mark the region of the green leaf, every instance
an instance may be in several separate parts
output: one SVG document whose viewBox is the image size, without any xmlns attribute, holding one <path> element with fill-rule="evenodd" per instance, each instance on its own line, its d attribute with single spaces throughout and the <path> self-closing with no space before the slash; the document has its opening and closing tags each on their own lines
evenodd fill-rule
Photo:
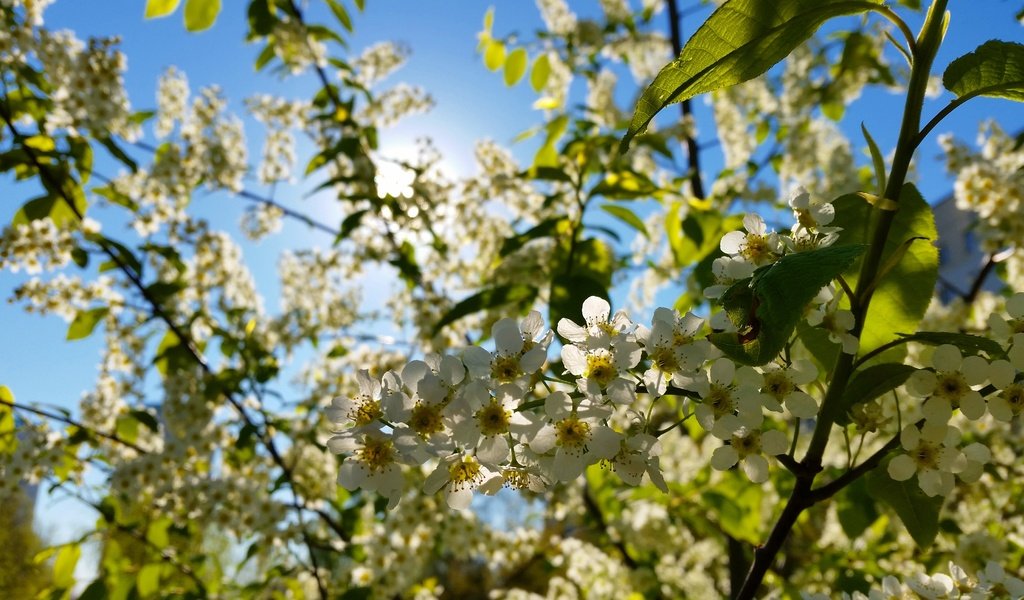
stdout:
<svg viewBox="0 0 1024 600">
<path fill-rule="evenodd" d="M 907 530 L 920 548 L 927 548 L 934 540 L 938 532 L 939 513 L 943 502 L 942 496 L 928 497 L 920 488 L 916 475 L 905 481 L 895 481 L 887 474 L 887 462 L 867 474 L 866 479 L 868 491 L 872 497 L 884 502 L 894 509 Z"/>
<path fill-rule="evenodd" d="M 106 138 L 97 138 L 97 141 L 102 145 L 117 159 L 134 173 L 138 171 L 138 163 L 133 159 L 114 141 L 108 137 Z"/>
<path fill-rule="evenodd" d="M 140 570 L 137 577 L 137 589 L 139 596 L 145 598 L 156 594 L 160 588 L 160 580 L 162 569 L 162 565 L 158 563 L 151 563 L 143 566 Z"/>
<path fill-rule="evenodd" d="M 336 245 L 348 237 L 360 224 L 362 219 L 371 209 L 362 209 L 349 214 L 343 221 L 340 229 L 334 243 Z"/>
<path fill-rule="evenodd" d="M 205 30 L 212 26 L 221 10 L 221 0 L 186 0 L 184 14 L 185 26 L 188 31 L 193 32 L 197 32 Z"/>
<path fill-rule="evenodd" d="M 161 550 L 169 546 L 170 542 L 168 530 L 173 523 L 171 519 L 166 517 L 150 522 L 146 531 L 146 540 L 153 545 L 156 549 Z"/>
<path fill-rule="evenodd" d="M 78 600 L 108 600 L 110 597 L 110 593 L 102 577 L 95 580 L 78 596 Z"/>
<path fill-rule="evenodd" d="M 490 6 L 485 13 L 483 21 L 483 32 L 489 35 L 492 31 L 494 22 L 495 6 Z"/>
<path fill-rule="evenodd" d="M 544 90 L 550 75 L 550 60 L 547 54 L 545 53 L 537 57 L 534 62 L 531 72 L 530 83 L 533 90 L 538 93 Z"/>
<path fill-rule="evenodd" d="M 849 423 L 849 410 L 858 404 L 868 402 L 904 384 L 911 374 L 919 369 L 912 366 L 899 363 L 885 363 L 871 366 L 857 372 L 847 385 L 842 400 L 842 409 L 836 421 L 839 425 L 845 425 Z"/>
<path fill-rule="evenodd" d="M 880 517 L 873 498 L 869 492 L 864 478 L 858 478 L 843 490 L 838 498 L 837 507 L 837 517 L 844 532 L 850 540 L 855 540 Z"/>
<path fill-rule="evenodd" d="M 633 228 L 646 237 L 649 237 L 648 232 L 644 223 L 632 210 L 620 205 L 604 204 L 600 208 Z"/>
<path fill-rule="evenodd" d="M 154 360 L 154 364 L 161 375 L 166 376 L 169 371 L 178 371 L 188 366 L 190 361 L 191 356 L 186 347 L 182 344 L 177 336 L 171 331 L 167 331 L 158 346 Z"/>
<path fill-rule="evenodd" d="M 75 581 L 74 575 L 74 571 L 81 554 L 81 549 L 79 545 L 73 543 L 62 546 L 57 553 L 53 570 L 53 583 L 55 587 L 66 589 L 72 587 Z"/>
<path fill-rule="evenodd" d="M 935 240 L 938 236 L 931 208 L 912 184 L 905 184 L 902 190 L 880 264 L 886 264 L 895 253 L 905 251 L 904 258 L 884 275 L 875 287 L 861 337 L 860 352 L 865 353 L 897 338 L 898 332 L 912 332 L 916 330 L 931 300 L 938 276 L 938 249 L 930 242 L 921 240 L 912 242 L 908 249 L 903 247 L 906 241 L 914 237 Z M 847 195 L 835 200 L 836 217 L 830 226 L 843 227 L 837 246 L 870 243 L 872 207 L 859 196 Z M 850 286 L 856 286 L 858 269 L 856 265 L 843 274 Z"/>
<path fill-rule="evenodd" d="M 589 190 L 588 195 L 592 196 L 599 195 L 612 199 L 620 199 L 624 200 L 648 197 L 652 195 L 658 190 L 658 186 L 645 175 L 630 171 L 620 171 L 616 172 L 610 172 L 597 184 Z"/>
<path fill-rule="evenodd" d="M 805 308 L 821 289 L 851 265 L 864 250 L 864 245 L 852 246 L 833 246 L 784 256 L 772 265 L 758 269 L 752 277 L 733 284 L 723 295 L 721 302 L 729 317 L 738 328 L 738 332 L 712 334 L 708 339 L 727 355 L 742 364 L 762 365 L 775 358 L 789 340 L 798 322 L 802 320 Z"/>
<path fill-rule="evenodd" d="M 522 78 L 525 74 L 529 60 L 527 52 L 524 48 L 517 48 L 507 55 L 504 65 L 504 80 L 506 85 L 510 87 L 516 85 Z"/>
<path fill-rule="evenodd" d="M 762 74 L 790 54 L 792 50 L 811 37 L 822 23 L 834 17 L 865 12 L 879 7 L 880 0 L 730 0 L 722 5 L 706 20 L 685 45 L 678 58 L 664 67 L 641 96 L 629 128 L 621 143 L 621 150 L 625 150 L 634 136 L 643 131 L 656 114 L 667 105 L 749 80 Z"/>
<path fill-rule="evenodd" d="M 63 228 L 77 222 L 79 217 L 70 209 L 62 197 L 54 195 L 46 195 L 26 202 L 15 214 L 11 224 L 18 225 L 49 217 L 57 227 Z M 83 195 L 74 195 L 76 207 L 79 213 L 84 215 L 87 208 Z"/>
<path fill-rule="evenodd" d="M 918 332 L 913 334 L 901 334 L 902 341 L 923 343 L 929 345 L 936 345 L 951 344 L 958 347 L 965 354 L 976 354 L 983 351 L 991 358 L 1002 356 L 1004 351 L 1001 345 L 997 342 L 988 338 L 970 334 L 951 332 Z"/>
<path fill-rule="evenodd" d="M 155 416 L 144 410 L 133 409 L 128 412 L 128 415 L 139 423 L 143 425 L 153 433 L 159 433 L 159 424 Z"/>
<path fill-rule="evenodd" d="M 148 19 L 164 17 L 169 15 L 175 11 L 180 3 L 180 0 L 147 0 L 145 11 L 144 18 Z"/>
<path fill-rule="evenodd" d="M 764 492 L 761 486 L 751 485 L 739 476 L 736 470 L 722 472 L 722 479 L 711 489 L 702 494 L 703 503 L 711 508 L 722 530 L 735 539 L 755 545 L 763 542 L 761 531 L 765 525 L 761 515 L 761 508 Z"/>
<path fill-rule="evenodd" d="M 874 169 L 878 196 L 882 196 L 886 187 L 886 168 L 884 159 L 878 146 L 869 133 L 862 121 L 861 128 L 862 132 L 868 145 Z"/>
<path fill-rule="evenodd" d="M 347 31 L 352 32 L 353 30 L 353 25 L 350 17 L 346 9 L 336 0 L 327 0 L 329 7 L 339 22 Z"/>
<path fill-rule="evenodd" d="M 1018 101 L 1024 101 L 1024 44 L 991 40 L 986 42 L 973 51 L 956 59 L 948 66 L 943 75 L 943 85 L 960 98 L 981 96 L 998 97 Z"/>
<path fill-rule="evenodd" d="M 506 54 L 506 49 L 504 44 L 500 41 L 491 39 L 487 42 L 484 54 L 484 63 L 487 68 L 492 71 L 496 71 L 504 65 Z"/>
<path fill-rule="evenodd" d="M 248 10 L 248 19 L 251 35 L 256 36 L 266 36 L 272 33 L 276 20 L 268 0 L 252 0 L 249 5 Z"/>
<path fill-rule="evenodd" d="M 81 339 L 88 337 L 94 330 L 97 325 L 109 312 L 109 307 L 102 307 L 98 308 L 79 311 L 70 325 L 68 330 L 66 339 L 69 341 Z"/>
<path fill-rule="evenodd" d="M 524 304 L 532 301 L 537 296 L 537 289 L 531 286 L 523 284 L 509 284 L 485 289 L 459 302 L 440 319 L 433 329 L 435 335 L 445 326 L 465 316 L 487 309 L 512 304 Z"/>
<path fill-rule="evenodd" d="M 568 220 L 563 217 L 552 217 L 541 222 L 535 226 L 524 232 L 505 239 L 499 252 L 499 256 L 504 257 L 514 252 L 527 243 L 535 239 L 552 236 L 568 226 Z"/>
</svg>

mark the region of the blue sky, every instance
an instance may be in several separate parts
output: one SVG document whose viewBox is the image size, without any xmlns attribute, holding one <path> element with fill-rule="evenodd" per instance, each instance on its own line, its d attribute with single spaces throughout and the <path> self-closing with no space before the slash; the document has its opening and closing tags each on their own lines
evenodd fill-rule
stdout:
<svg viewBox="0 0 1024 600">
<path fill-rule="evenodd" d="M 499 74 L 486 72 L 476 51 L 476 36 L 489 3 L 464 0 L 368 0 L 365 14 L 353 12 L 356 34 L 349 40 L 354 51 L 381 40 L 401 41 L 413 49 L 409 64 L 391 79 L 426 86 L 438 104 L 429 115 L 413 117 L 382 133 L 383 151 L 401 155 L 418 136 L 432 136 L 453 171 L 464 175 L 473 172 L 473 141 L 485 136 L 505 144 L 540 118 L 530 107 L 536 97 L 526 84 L 506 89 Z M 243 98 L 262 91 L 296 98 L 309 97 L 316 83 L 310 78 L 278 80 L 252 68 L 259 47 L 244 44 L 245 1 L 229 0 L 213 29 L 197 35 L 184 32 L 180 13 L 161 20 L 143 21 L 141 0 L 60 0 L 45 13 L 49 29 L 72 28 L 81 39 L 91 35 L 121 35 L 128 60 L 126 83 L 134 109 L 154 108 L 156 78 L 173 64 L 186 73 L 193 90 L 214 83 L 221 85 L 238 113 Z M 82 392 L 93 385 L 101 338 L 64 343 L 67 325 L 59 319 L 25 315 L 19 307 L 0 301 L 0 329 L 6 342 L 0 345 L 0 383 L 10 386 L 20 401 L 56 404 L 74 409 Z M 949 4 L 954 14 L 948 40 L 935 64 L 938 71 L 951 60 L 991 38 L 1022 41 L 1024 30 L 1012 17 L 1020 2 L 1005 0 L 955 0 Z M 311 244 L 329 248 L 331 239 L 289 223 L 282 234 L 258 245 L 243 244 L 245 255 L 263 289 L 268 292 L 268 308 L 275 311 L 274 286 L 276 257 L 283 248 Z M 845 123 L 854 142 L 860 144 L 859 123 L 863 120 L 886 153 L 894 144 L 901 107 L 898 97 L 886 91 L 872 91 L 850 110 Z M 1024 127 L 1024 110 L 1006 101 L 979 99 L 958 110 L 938 131 L 955 131 L 961 138 L 974 141 L 977 121 L 992 115 L 1013 133 Z M 532 1 L 496 1 L 495 35 L 518 31 L 527 37 L 542 24 Z M 929 158 L 940 154 L 933 135 L 921 148 L 921 190 L 933 201 L 949 193 L 950 183 Z M 233 232 L 244 204 L 228 196 L 199 194 L 193 206 Z M 6 201 L 0 206 L 0 218 L 7 220 L 30 193 L 0 178 L 0 189 Z M 6 298 L 23 277 L 0 272 L 0 295 Z M 247 125 L 251 145 L 250 156 L 258 155 L 262 129 L 250 121 Z M 314 200 L 296 206 L 320 217 L 325 210 L 329 220 L 331 208 Z M 569 3 L 582 15 L 597 13 L 597 1 Z M 713 149 L 704 156 L 707 174 L 714 174 L 718 160 Z M 925 117 L 937 111 L 949 98 L 945 96 L 926 105 Z M 698 122 L 709 123 L 709 112 L 698 100 Z M 685 22 L 684 29 L 691 32 L 707 9 Z M 311 15 L 330 22 L 317 1 Z M 101 161 L 97 168 L 110 176 L 117 168 Z M 294 189 L 297 197 L 313 186 L 300 184 Z M 532 153 L 524 145 L 519 154 L 525 159 Z M 683 7 L 697 3 L 684 0 Z"/>
</svg>

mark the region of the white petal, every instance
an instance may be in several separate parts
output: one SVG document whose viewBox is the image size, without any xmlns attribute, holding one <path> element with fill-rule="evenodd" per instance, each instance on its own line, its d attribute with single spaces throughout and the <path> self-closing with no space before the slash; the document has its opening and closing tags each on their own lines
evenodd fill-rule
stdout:
<svg viewBox="0 0 1024 600">
<path fill-rule="evenodd" d="M 768 479 L 769 473 L 767 460 L 763 456 L 751 454 L 745 457 L 741 462 L 741 468 L 750 480 L 755 483 L 762 483 Z"/>
<path fill-rule="evenodd" d="M 547 349 L 539 345 L 533 347 L 520 358 L 520 367 L 523 372 L 531 375 L 540 369 L 543 365 L 547 357 Z"/>
<path fill-rule="evenodd" d="M 557 331 L 560 336 L 572 342 L 582 343 L 586 341 L 587 337 L 587 329 L 566 318 L 561 318 L 557 325 Z"/>
<path fill-rule="evenodd" d="M 471 503 L 473 494 L 471 489 L 467 488 L 463 488 L 453 491 L 449 488 L 446 499 L 449 507 L 456 510 L 463 510 L 468 509 Z"/>
<path fill-rule="evenodd" d="M 726 385 L 731 384 L 736 371 L 735 364 L 730 360 L 726 358 L 722 358 L 713 363 L 710 370 L 710 377 L 712 381 L 721 385 Z"/>
<path fill-rule="evenodd" d="M 962 355 L 960 351 L 957 347 L 950 344 L 944 344 L 937 347 L 933 354 L 932 363 L 936 370 L 946 372 L 959 370 L 962 362 Z"/>
<path fill-rule="evenodd" d="M 485 438 L 477 445 L 476 456 L 481 463 L 492 465 L 499 465 L 507 461 L 509 456 L 509 445 L 504 435 L 498 435 Z"/>
<path fill-rule="evenodd" d="M 610 428 L 605 426 L 595 426 L 593 430 L 591 441 L 588 445 L 588 453 L 597 458 L 607 460 L 612 458 L 620 451 L 622 436 Z"/>
<path fill-rule="evenodd" d="M 720 242 L 720 248 L 722 252 L 728 255 L 734 255 L 739 253 L 746 243 L 746 234 L 740 231 L 733 231 L 724 235 Z"/>
<path fill-rule="evenodd" d="M 523 334 L 523 337 L 532 341 L 541 332 L 544 327 L 544 319 L 539 311 L 534 310 L 529 312 L 522 322 L 520 328 Z"/>
<path fill-rule="evenodd" d="M 554 428 L 550 426 L 543 426 L 537 433 L 528 443 L 530 450 L 538 454 L 545 454 L 555 447 L 556 441 L 556 432 Z"/>
<path fill-rule="evenodd" d="M 975 391 L 971 391 L 962 397 L 960 401 L 960 409 L 962 414 L 969 419 L 976 420 L 980 418 L 985 414 L 986 404 L 981 395 Z"/>
<path fill-rule="evenodd" d="M 367 471 L 357 461 L 351 460 L 347 460 L 339 467 L 338 483 L 347 490 L 352 491 L 361 487 L 366 479 Z"/>
<path fill-rule="evenodd" d="M 551 419 L 561 419 L 565 417 L 572 411 L 573 405 L 572 397 L 561 391 L 557 391 L 550 394 L 545 400 L 545 412 Z"/>
<path fill-rule="evenodd" d="M 716 469 L 721 471 L 725 471 L 729 469 L 738 462 L 739 457 L 735 449 L 730 445 L 724 445 L 715 449 L 712 455 L 710 462 L 711 466 Z"/>
<path fill-rule="evenodd" d="M 492 335 L 495 339 L 496 349 L 499 353 L 518 354 L 522 350 L 524 343 L 519 327 L 515 320 L 511 318 L 504 318 L 495 323 L 492 328 Z"/>
<path fill-rule="evenodd" d="M 463 361 L 473 377 L 489 377 L 493 358 L 492 354 L 486 350 L 477 346 L 471 346 L 465 349 L 463 356 Z"/>
<path fill-rule="evenodd" d="M 785 433 L 777 430 L 770 430 L 763 433 L 761 437 L 761 444 L 762 450 L 766 455 L 774 456 L 786 453 L 788 450 L 789 442 Z"/>
<path fill-rule="evenodd" d="M 949 400 L 936 396 L 928 398 L 922 407 L 922 414 L 928 422 L 940 423 L 944 424 L 948 422 L 952 415 L 952 409 Z"/>
<path fill-rule="evenodd" d="M 888 465 L 888 474 L 893 480 L 900 481 L 904 481 L 910 479 L 916 471 L 916 465 L 912 459 L 906 455 L 902 454 L 893 458 Z"/>
<path fill-rule="evenodd" d="M 587 365 L 586 354 L 578 347 L 574 345 L 564 345 L 561 350 L 561 355 L 563 364 L 566 370 L 576 376 L 580 376 L 586 371 Z"/>
<path fill-rule="evenodd" d="M 582 474 L 585 464 L 581 456 L 575 455 L 568 452 L 559 447 L 552 464 L 552 472 L 558 481 L 568 482 L 574 480 Z"/>
<path fill-rule="evenodd" d="M 988 380 L 990 370 L 989 363 L 983 358 L 979 356 L 968 356 L 963 361 L 960 370 L 968 384 L 973 386 L 982 384 Z"/>
<path fill-rule="evenodd" d="M 587 320 L 588 324 L 593 323 L 603 323 L 607 322 L 611 311 L 611 308 L 608 302 L 602 298 L 595 296 L 590 296 L 584 302 L 582 308 L 582 315 Z"/>
<path fill-rule="evenodd" d="M 787 396 L 786 401 L 786 405 L 791 414 L 799 418 L 812 418 L 817 414 L 818 408 L 816 401 L 810 396 L 804 392 L 796 391 Z"/>
<path fill-rule="evenodd" d="M 1013 382 L 1016 375 L 1016 369 L 1006 360 L 1000 359 L 992 362 L 989 366 L 989 378 L 993 386 L 999 389 L 1003 389 L 1007 387 Z"/>
</svg>

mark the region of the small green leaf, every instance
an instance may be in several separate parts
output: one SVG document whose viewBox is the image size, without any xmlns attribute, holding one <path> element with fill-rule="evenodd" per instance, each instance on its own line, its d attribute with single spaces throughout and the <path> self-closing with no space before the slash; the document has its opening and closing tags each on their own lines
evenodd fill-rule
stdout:
<svg viewBox="0 0 1024 600">
<path fill-rule="evenodd" d="M 168 530 L 173 523 L 171 519 L 166 517 L 149 522 L 146 532 L 146 540 L 153 545 L 156 549 L 161 550 L 169 546 L 170 542 Z"/>
<path fill-rule="evenodd" d="M 483 21 L 483 30 L 486 34 L 490 34 L 492 32 L 494 20 L 495 8 L 494 6 L 490 6 L 485 13 Z"/>
<path fill-rule="evenodd" d="M 836 421 L 839 425 L 845 425 L 849 423 L 849 410 L 858 404 L 868 402 L 904 384 L 909 376 L 919 369 L 912 366 L 898 363 L 885 363 L 872 366 L 857 372 L 847 385 L 842 400 L 842 409 Z"/>
<path fill-rule="evenodd" d="M 562 227 L 568 225 L 568 220 L 562 217 L 552 217 L 541 222 L 535 226 L 521 233 L 505 239 L 499 252 L 500 257 L 504 257 L 514 252 L 532 240 L 552 236 L 557 234 Z"/>
<path fill-rule="evenodd" d="M 53 572 L 53 583 L 55 587 L 66 589 L 72 587 L 75 581 L 74 575 L 74 571 L 81 554 L 81 549 L 79 545 L 73 543 L 61 547 L 56 556 Z"/>
<path fill-rule="evenodd" d="M 485 289 L 459 302 L 440 319 L 433 329 L 434 334 L 438 333 L 445 326 L 465 316 L 487 309 L 512 304 L 524 304 L 532 301 L 537 296 L 537 289 L 531 286 L 523 284 L 510 284 Z"/>
<path fill-rule="evenodd" d="M 948 66 L 943 75 L 943 85 L 959 97 L 972 97 L 981 96 L 998 97 L 1018 101 L 1024 101 L 1024 44 L 991 40 L 986 42 L 973 51 L 956 59 Z"/>
<path fill-rule="evenodd" d="M 943 501 L 943 496 L 928 497 L 920 488 L 916 475 L 905 481 L 895 481 L 887 474 L 887 462 L 867 474 L 867 488 L 871 496 L 884 502 L 894 509 L 907 530 L 920 548 L 926 548 L 932 544 L 938 532 L 939 515 Z"/>
<path fill-rule="evenodd" d="M 348 237 L 360 224 L 364 216 L 371 211 L 369 209 L 362 209 L 349 214 L 343 221 L 340 230 L 334 242 L 335 246 Z"/>
<path fill-rule="evenodd" d="M 180 3 L 180 0 L 147 0 L 145 11 L 144 18 L 148 19 L 164 17 L 169 15 L 175 11 Z"/>
<path fill-rule="evenodd" d="M 353 30 L 353 25 L 350 17 L 347 11 L 342 4 L 336 0 L 327 0 L 329 7 L 339 22 L 347 31 L 352 32 Z"/>
<path fill-rule="evenodd" d="M 248 20 L 251 34 L 255 36 L 266 36 L 272 33 L 276 20 L 268 0 L 252 0 L 249 5 L 248 10 Z"/>
<path fill-rule="evenodd" d="M 647 229 L 644 223 L 632 210 L 620 205 L 604 204 L 600 208 L 633 228 L 646 237 L 649 237 Z"/>
<path fill-rule="evenodd" d="M 101 577 L 95 580 L 78 596 L 78 600 L 106 600 L 110 597 L 110 593 L 103 578 Z"/>
<path fill-rule="evenodd" d="M 537 57 L 534 62 L 531 72 L 530 83 L 533 90 L 538 93 L 544 90 L 550 75 L 550 60 L 547 54 L 545 53 Z"/>
<path fill-rule="evenodd" d="M 221 0 L 186 0 L 184 15 L 186 29 L 191 32 L 197 32 L 205 30 L 212 26 L 221 10 Z"/>
<path fill-rule="evenodd" d="M 525 74 L 529 60 L 527 52 L 524 48 L 517 48 L 507 55 L 504 65 L 504 80 L 506 85 L 510 87 L 516 85 Z"/>
<path fill-rule="evenodd" d="M 505 45 L 500 40 L 488 40 L 484 53 L 484 63 L 487 68 L 492 71 L 496 71 L 502 67 L 505 61 L 506 53 Z"/>
<path fill-rule="evenodd" d="M 723 295 L 721 302 L 730 319 L 738 327 L 738 332 L 712 334 L 708 339 L 727 355 L 742 364 L 762 365 L 775 358 L 789 340 L 807 305 L 821 289 L 851 265 L 864 250 L 865 246 L 833 246 L 784 256 L 772 265 L 758 269 L 752 277 L 733 284 Z"/>
<path fill-rule="evenodd" d="M 79 311 L 69 327 L 66 339 L 69 341 L 81 339 L 88 337 L 94 330 L 97 325 L 109 312 L 109 307 L 101 307 L 99 308 Z"/>
<path fill-rule="evenodd" d="M 811 37 L 824 22 L 834 17 L 865 12 L 878 8 L 879 0 L 731 0 L 719 7 L 698 29 L 686 44 L 677 58 L 662 69 L 651 84 L 642 94 L 628 130 L 621 143 L 621 149 L 625 150 L 634 136 L 644 130 L 657 113 L 669 104 L 684 101 L 697 95 L 731 86 L 757 77 L 790 54 L 792 50 Z"/>
<path fill-rule="evenodd" d="M 965 354 L 976 354 L 983 351 L 991 358 L 1002 356 L 1004 351 L 1001 345 L 992 339 L 970 334 L 951 332 L 919 332 L 912 334 L 900 334 L 904 342 L 918 342 L 930 345 L 936 345 L 951 344 L 958 347 Z"/>
<path fill-rule="evenodd" d="M 137 589 L 139 596 L 144 598 L 155 595 L 160 590 L 160 581 L 162 569 L 162 565 L 158 563 L 151 563 L 143 566 L 140 570 L 137 577 Z"/>
<path fill-rule="evenodd" d="M 886 187 L 886 168 L 884 159 L 879 148 L 869 133 L 864 123 L 862 121 L 861 129 L 867 143 L 872 160 L 878 193 L 879 198 L 883 195 Z"/>
<path fill-rule="evenodd" d="M 128 415 L 139 423 L 143 425 L 153 433 L 159 433 L 159 424 L 155 416 L 144 410 L 133 409 L 128 412 Z"/>
</svg>

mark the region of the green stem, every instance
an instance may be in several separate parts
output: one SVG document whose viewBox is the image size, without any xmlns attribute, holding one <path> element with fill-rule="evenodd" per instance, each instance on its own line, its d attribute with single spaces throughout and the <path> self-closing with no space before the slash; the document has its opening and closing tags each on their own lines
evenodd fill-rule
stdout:
<svg viewBox="0 0 1024 600">
<path fill-rule="evenodd" d="M 822 459 L 834 424 L 843 409 L 842 399 L 847 384 L 854 370 L 854 355 L 841 353 L 834 369 L 808 449 L 801 463 L 805 470 L 797 473 L 795 486 L 766 543 L 755 551 L 754 561 L 741 589 L 735 597 L 739 600 L 749 600 L 754 598 L 768 570 L 802 512 L 820 500 L 822 495 L 813 495 L 812 488 L 815 478 L 822 469 Z M 914 61 L 896 151 L 883 198 L 898 201 L 916 148 L 924 99 L 931 68 L 945 31 L 947 0 L 934 0 L 914 49 Z M 859 338 L 870 303 L 873 284 L 880 268 L 884 249 L 897 211 L 873 209 L 875 223 L 872 241 L 864 260 L 853 299 L 857 300 L 855 313 L 856 321 L 852 333 Z"/>
</svg>

